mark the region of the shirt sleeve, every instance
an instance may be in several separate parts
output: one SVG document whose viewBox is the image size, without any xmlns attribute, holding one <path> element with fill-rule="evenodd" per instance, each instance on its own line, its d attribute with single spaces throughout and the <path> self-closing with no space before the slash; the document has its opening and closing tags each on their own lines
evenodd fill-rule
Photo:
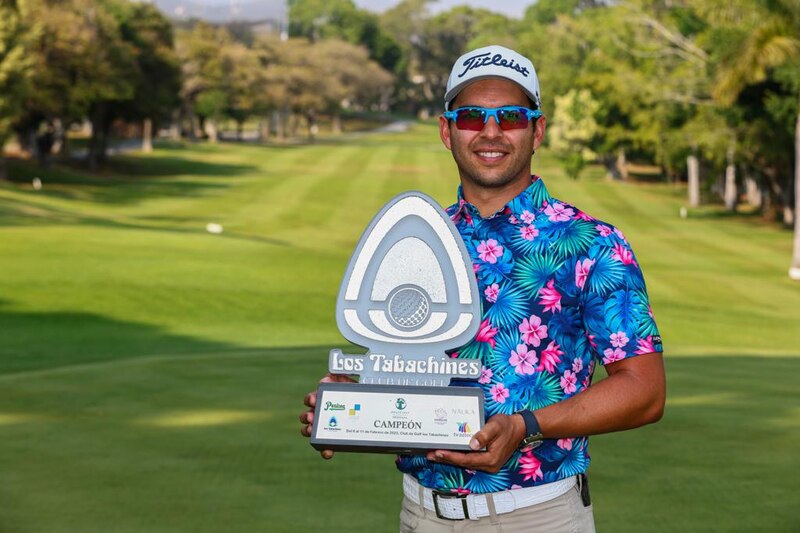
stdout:
<svg viewBox="0 0 800 533">
<path fill-rule="evenodd" d="M 586 276 L 582 294 L 583 306 L 583 319 L 587 337 L 592 348 L 594 357 L 603 365 L 638 355 L 662 351 L 661 338 L 650 305 L 642 272 L 628 241 L 619 230 L 604 226 L 611 229 L 600 234 L 584 259 L 578 261 Z"/>
</svg>

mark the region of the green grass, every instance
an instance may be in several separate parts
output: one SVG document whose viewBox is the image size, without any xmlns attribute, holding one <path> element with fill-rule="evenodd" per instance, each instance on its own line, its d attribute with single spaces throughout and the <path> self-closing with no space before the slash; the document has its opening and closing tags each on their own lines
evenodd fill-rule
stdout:
<svg viewBox="0 0 800 533">
<path fill-rule="evenodd" d="M 333 319 L 334 301 L 346 262 L 362 230 L 380 206 L 401 190 L 422 189 L 446 205 L 454 199 L 455 167 L 430 124 L 419 124 L 408 134 L 359 136 L 289 147 L 167 145 L 150 156 L 127 156 L 96 177 L 65 166 L 46 171 L 21 163 L 12 163 L 12 183 L 0 183 L 0 489 L 0 532 L 276 531 L 396 531 L 401 481 L 389 456 L 344 454 L 323 462 L 298 434 L 302 397 L 326 370 L 328 348 L 345 346 Z M 536 154 L 535 171 L 546 178 L 551 193 L 623 228 L 643 266 L 667 354 L 669 397 L 665 418 L 656 426 L 592 438 L 592 488 L 599 531 L 798 531 L 797 503 L 800 438 L 800 397 L 795 380 L 800 368 L 800 286 L 787 280 L 792 234 L 747 218 L 718 217 L 706 208 L 679 219 L 685 191 L 663 185 L 607 182 L 594 167 L 575 183 L 564 177 L 555 160 Z M 224 225 L 222 236 L 205 232 L 208 221 Z M 34 175 L 44 180 L 41 192 L 29 186 Z"/>
</svg>

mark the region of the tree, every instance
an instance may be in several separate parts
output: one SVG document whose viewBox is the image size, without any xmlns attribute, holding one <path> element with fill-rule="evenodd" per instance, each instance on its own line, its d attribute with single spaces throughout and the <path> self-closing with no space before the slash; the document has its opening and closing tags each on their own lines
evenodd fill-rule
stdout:
<svg viewBox="0 0 800 533">
<path fill-rule="evenodd" d="M 324 39 L 338 39 L 352 44 L 364 46 L 368 51 L 369 57 L 390 72 L 394 71 L 402 61 L 402 51 L 396 40 L 382 29 L 377 15 L 358 8 L 352 0 L 290 0 L 289 29 L 290 36 L 305 37 L 315 42 Z"/>
<path fill-rule="evenodd" d="M 572 89 L 566 94 L 555 99 L 555 108 L 553 116 L 553 123 L 550 129 L 550 146 L 560 157 L 567 173 L 572 179 L 577 179 L 585 165 L 595 159 L 597 154 L 591 150 L 592 142 L 599 129 L 594 117 L 600 106 L 588 89 L 578 90 Z"/>
<path fill-rule="evenodd" d="M 733 5 L 741 10 L 734 14 L 746 29 L 721 63 L 715 95 L 721 102 L 730 104 L 739 99 L 749 86 L 765 82 L 777 67 L 788 66 L 792 73 L 790 79 L 800 79 L 798 63 L 800 59 L 800 5 L 792 0 L 762 0 L 757 3 L 758 13 L 752 13 L 752 6 L 740 2 Z M 795 120 L 794 161 L 794 244 L 793 257 L 789 272 L 792 279 L 800 280 L 800 83 L 796 83 L 794 88 L 797 105 Z"/>
<path fill-rule="evenodd" d="M 27 6 L 23 0 L 0 0 L 0 179 L 4 179 L 6 173 L 3 152 L 4 145 L 12 131 L 12 125 L 21 113 L 21 105 L 28 88 L 28 81 L 31 70 L 31 65 L 28 47 L 32 28 L 26 26 L 24 22 Z"/>
<path fill-rule="evenodd" d="M 178 105 L 181 82 L 179 62 L 175 49 L 174 39 L 171 22 L 153 5 L 136 3 L 128 6 L 129 8 L 119 13 L 121 20 L 120 28 L 122 39 L 133 46 L 135 69 L 127 75 L 133 80 L 133 98 L 129 101 L 116 102 L 112 114 L 129 121 L 143 122 L 143 150 L 148 151 L 152 148 L 151 141 L 152 130 L 162 122 L 168 120 L 171 112 Z"/>
</svg>

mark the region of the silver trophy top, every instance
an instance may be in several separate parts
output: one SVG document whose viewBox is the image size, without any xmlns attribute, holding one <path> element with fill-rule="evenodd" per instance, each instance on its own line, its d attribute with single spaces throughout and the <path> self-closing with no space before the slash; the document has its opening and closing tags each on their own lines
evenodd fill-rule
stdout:
<svg viewBox="0 0 800 533">
<path fill-rule="evenodd" d="M 343 278 L 336 305 L 337 324 L 344 337 L 353 343 L 369 348 L 365 356 L 344 355 L 338 350 L 331 351 L 330 368 L 332 373 L 361 374 L 361 383 L 383 383 L 407 385 L 447 385 L 452 377 L 475 379 L 480 375 L 481 361 L 449 358 L 444 351 L 456 349 L 472 340 L 478 332 L 481 316 L 481 304 L 471 260 L 456 227 L 438 204 L 426 195 L 414 191 L 401 194 L 386 204 L 369 224 L 356 247 Z"/>
</svg>

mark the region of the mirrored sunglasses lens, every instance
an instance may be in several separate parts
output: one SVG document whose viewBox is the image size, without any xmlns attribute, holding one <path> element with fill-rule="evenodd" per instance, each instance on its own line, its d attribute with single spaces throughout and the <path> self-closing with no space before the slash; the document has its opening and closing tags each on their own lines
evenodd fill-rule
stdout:
<svg viewBox="0 0 800 533">
<path fill-rule="evenodd" d="M 465 130 L 479 131 L 483 128 L 485 120 L 485 112 L 477 109 L 463 109 L 457 111 L 456 120 L 456 125 L 458 129 Z"/>
<path fill-rule="evenodd" d="M 524 110 L 499 110 L 498 113 L 500 120 L 499 122 L 501 129 L 505 130 L 514 129 L 522 129 L 527 127 L 529 122 L 526 114 Z"/>
</svg>

